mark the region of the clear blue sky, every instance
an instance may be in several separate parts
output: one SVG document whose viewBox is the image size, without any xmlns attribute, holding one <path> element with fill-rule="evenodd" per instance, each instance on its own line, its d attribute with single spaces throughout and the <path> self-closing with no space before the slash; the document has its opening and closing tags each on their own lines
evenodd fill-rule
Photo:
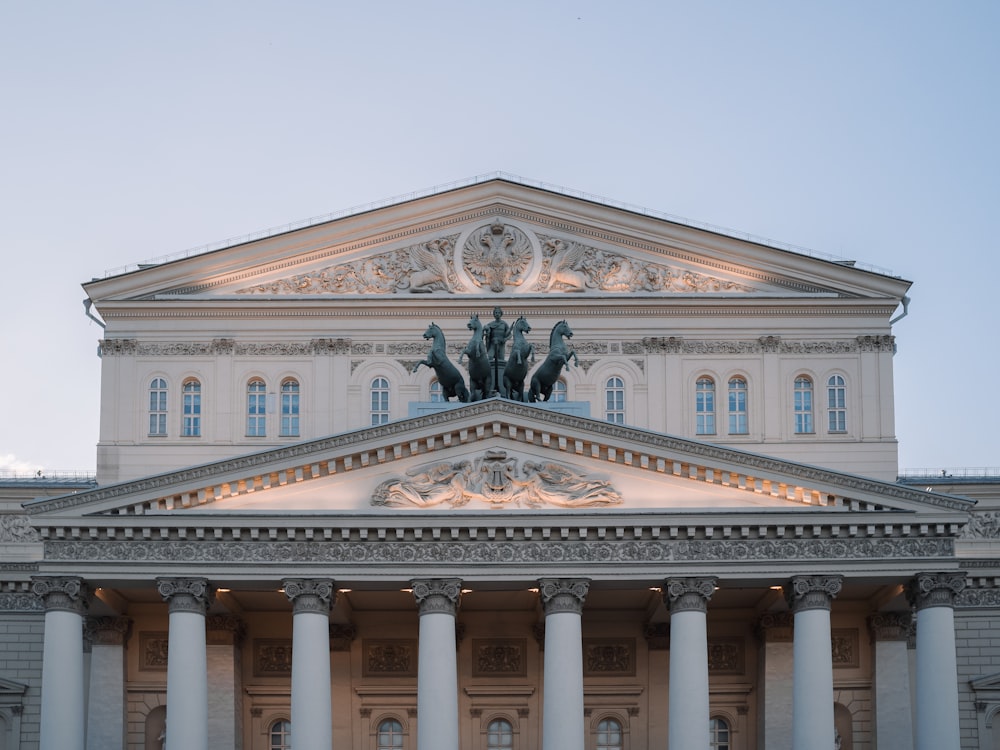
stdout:
<svg viewBox="0 0 1000 750">
<path fill-rule="evenodd" d="M 84 318 L 82 282 L 111 269 L 252 231 L 498 170 L 878 265 L 913 281 L 911 314 L 896 327 L 897 430 L 903 467 L 1000 466 L 1000 398 L 991 386 L 997 374 L 998 199 L 1000 195 L 1000 2 L 844 2 L 424 2 L 0 3 L 0 243 L 6 280 L 0 302 L 0 389 L 5 395 L 0 424 L 0 468 L 93 469 L 97 436 L 101 328 Z"/>
</svg>

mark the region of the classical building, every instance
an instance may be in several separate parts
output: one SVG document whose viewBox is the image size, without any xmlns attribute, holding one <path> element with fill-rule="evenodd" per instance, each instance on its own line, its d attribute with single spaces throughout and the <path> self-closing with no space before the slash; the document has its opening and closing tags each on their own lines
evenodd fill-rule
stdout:
<svg viewBox="0 0 1000 750">
<path fill-rule="evenodd" d="M 534 750 L 739 750 L 1000 748 L 1000 645 L 996 486 L 942 484 L 938 477 L 899 482 L 893 407 L 893 324 L 910 284 L 900 278 L 499 175 L 87 282 L 91 311 L 103 321 L 101 414 L 96 481 L 1 483 L 0 746 L 3 750 L 280 750 Z"/>
</svg>

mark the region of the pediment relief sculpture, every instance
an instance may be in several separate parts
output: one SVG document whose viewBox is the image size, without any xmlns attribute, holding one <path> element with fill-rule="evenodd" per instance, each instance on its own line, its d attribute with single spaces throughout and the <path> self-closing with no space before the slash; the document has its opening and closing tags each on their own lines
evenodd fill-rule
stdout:
<svg viewBox="0 0 1000 750">
<path fill-rule="evenodd" d="M 483 457 L 455 462 L 441 462 L 417 467 L 407 472 L 405 477 L 386 480 L 375 489 L 371 503 L 376 506 L 415 508 L 442 506 L 457 508 L 473 503 L 483 503 L 496 508 L 515 506 L 533 508 L 548 506 L 574 508 L 618 505 L 622 503 L 621 495 L 607 481 L 584 475 L 564 465 L 545 461 L 523 461 L 509 457 L 504 450 L 489 450 Z"/>
</svg>

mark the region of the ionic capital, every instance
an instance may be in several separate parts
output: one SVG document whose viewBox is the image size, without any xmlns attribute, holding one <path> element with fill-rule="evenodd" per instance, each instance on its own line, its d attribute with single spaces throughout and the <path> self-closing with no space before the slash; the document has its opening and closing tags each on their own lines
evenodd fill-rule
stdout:
<svg viewBox="0 0 1000 750">
<path fill-rule="evenodd" d="M 916 575 L 906 586 L 907 599 L 918 611 L 930 607 L 954 607 L 955 598 L 966 586 L 966 574 L 962 572 L 951 572 L 947 573 L 925 573 Z"/>
<path fill-rule="evenodd" d="M 907 641 L 912 617 L 909 612 L 878 612 L 868 616 L 868 624 L 872 641 L 876 642 L 893 641 Z"/>
<path fill-rule="evenodd" d="M 201 578 L 157 578 L 156 583 L 159 594 L 168 604 L 168 613 L 183 612 L 188 612 L 205 615 L 214 597 L 212 590 L 207 579 Z"/>
<path fill-rule="evenodd" d="M 433 613 L 439 613 L 455 615 L 459 606 L 461 594 L 461 579 L 455 578 L 445 579 L 418 579 L 411 582 L 412 592 L 418 606 L 420 616 Z"/>
<path fill-rule="evenodd" d="M 830 610 L 833 600 L 841 590 L 844 577 L 837 575 L 830 576 L 794 576 L 785 588 L 784 593 L 789 606 L 793 613 L 817 609 Z"/>
<path fill-rule="evenodd" d="M 45 611 L 66 611 L 81 615 L 85 614 L 89 606 L 90 594 L 89 588 L 81 577 L 32 577 L 32 592 L 42 600 Z"/>
<path fill-rule="evenodd" d="M 589 591 L 589 579 L 568 579 L 546 578 L 539 580 L 539 590 L 545 615 L 562 612 L 581 614 L 586 597 Z"/>
<path fill-rule="evenodd" d="M 284 579 L 283 584 L 284 592 L 293 605 L 293 615 L 306 612 L 327 615 L 330 609 L 335 602 L 336 596 L 334 580 L 328 579 Z"/>
<path fill-rule="evenodd" d="M 671 613 L 686 611 L 694 611 L 707 612 L 707 604 L 716 588 L 717 579 L 713 577 L 687 578 L 667 579 L 664 584 L 663 593 L 663 598 Z"/>
<path fill-rule="evenodd" d="M 100 645 L 123 646 L 129 637 L 132 621 L 130 618 L 118 616 L 90 616 L 85 619 L 83 633 L 85 643 Z"/>
</svg>

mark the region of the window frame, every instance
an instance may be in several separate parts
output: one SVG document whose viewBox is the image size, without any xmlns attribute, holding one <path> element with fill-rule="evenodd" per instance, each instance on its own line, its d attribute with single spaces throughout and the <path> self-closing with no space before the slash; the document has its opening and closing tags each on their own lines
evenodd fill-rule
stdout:
<svg viewBox="0 0 1000 750">
<path fill-rule="evenodd" d="M 203 392 L 201 380 L 195 377 L 189 377 L 182 382 L 181 436 L 191 438 L 202 437 L 202 423 L 203 403 L 202 396 Z"/>
<path fill-rule="evenodd" d="M 842 374 L 834 373 L 828 377 L 826 382 L 827 396 L 827 430 L 829 434 L 844 434 L 848 433 L 847 424 L 847 380 Z"/>
<path fill-rule="evenodd" d="M 484 731 L 485 739 L 484 747 L 488 750 L 513 750 L 515 747 L 515 740 L 517 733 L 514 723 L 508 718 L 504 716 L 497 716 L 489 719 L 486 723 Z M 502 723 L 506 728 L 498 739 L 502 742 L 504 735 L 510 740 L 507 744 L 493 744 L 492 741 L 494 733 L 500 734 L 500 729 L 495 730 L 494 726 Z"/>
<path fill-rule="evenodd" d="M 301 437 L 301 383 L 296 377 L 287 377 L 281 380 L 279 388 L 279 437 Z"/>
<path fill-rule="evenodd" d="M 713 436 L 717 434 L 716 416 L 717 410 L 717 392 L 715 378 L 709 375 L 700 375 L 695 382 L 695 435 L 700 436 Z"/>
<path fill-rule="evenodd" d="M 273 720 L 268 723 L 266 733 L 268 750 L 291 750 L 292 746 L 292 730 L 290 718 L 279 717 Z M 282 742 L 275 744 L 275 727 L 280 724 L 278 739 Z"/>
<path fill-rule="evenodd" d="M 605 421 L 614 424 L 625 425 L 625 379 L 619 375 L 611 375 L 604 380 L 604 415 Z"/>
<path fill-rule="evenodd" d="M 168 433 L 169 413 L 169 388 L 166 378 L 159 376 L 155 376 L 149 381 L 148 392 L 148 437 L 166 437 Z"/>
<path fill-rule="evenodd" d="M 626 750 L 626 733 L 625 724 L 616 716 L 600 716 L 592 726 L 592 746 L 594 750 Z M 604 735 L 608 735 L 609 729 L 606 725 L 614 724 L 617 728 L 617 744 L 613 744 L 612 740 Z"/>
<path fill-rule="evenodd" d="M 815 435 L 815 382 L 812 376 L 801 374 L 795 377 L 793 383 L 793 430 L 795 435 Z"/>
<path fill-rule="evenodd" d="M 712 750 L 732 750 L 733 744 L 733 729 L 729 721 L 726 717 L 719 715 L 711 715 L 709 722 L 709 747 Z M 726 733 L 724 737 L 719 737 L 722 732 Z M 720 728 L 720 724 L 724 726 Z"/>
<path fill-rule="evenodd" d="M 745 436 L 750 434 L 749 427 L 749 381 L 744 375 L 732 375 L 727 382 L 727 412 L 728 434 L 734 436 Z"/>
<path fill-rule="evenodd" d="M 245 428 L 245 436 L 249 438 L 263 438 L 267 436 L 267 385 L 263 378 L 254 376 L 247 380 L 245 390 L 246 399 L 245 403 L 246 407 L 245 415 L 246 419 Z"/>
<path fill-rule="evenodd" d="M 369 386 L 370 426 L 376 426 L 385 424 L 390 421 L 391 405 L 391 384 L 389 378 L 380 375 L 372 378 Z"/>
<path fill-rule="evenodd" d="M 395 716 L 390 715 L 379 717 L 373 727 L 374 746 L 376 750 L 397 750 L 400 748 L 405 748 L 408 731 L 406 726 L 402 720 Z M 383 727 L 390 723 L 394 724 L 390 731 L 389 740 L 398 739 L 398 743 L 394 744 L 383 744 Z"/>
</svg>

